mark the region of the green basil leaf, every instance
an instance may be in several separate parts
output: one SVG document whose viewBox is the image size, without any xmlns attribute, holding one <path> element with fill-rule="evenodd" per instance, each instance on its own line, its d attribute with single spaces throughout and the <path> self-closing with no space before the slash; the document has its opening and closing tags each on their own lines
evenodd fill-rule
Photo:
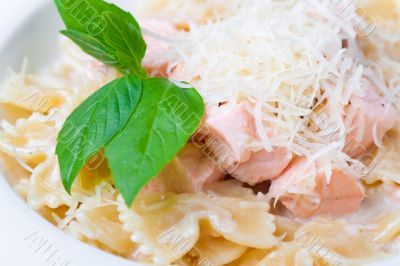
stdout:
<svg viewBox="0 0 400 266">
<path fill-rule="evenodd" d="M 103 17 L 103 13 L 110 12 L 118 16 L 136 28 L 140 29 L 139 25 L 132 15 L 115 5 L 102 0 L 54 0 L 58 10 L 67 28 L 89 34 L 93 36 L 100 36 L 97 38 L 102 38 L 102 34 L 106 24 Z"/>
<path fill-rule="evenodd" d="M 142 38 L 142 34 L 141 31 L 127 23 L 120 17 L 110 12 L 106 12 L 104 15 L 107 23 L 107 30 L 104 32 L 106 43 L 115 50 L 118 61 L 123 65 L 129 67 L 130 73 L 140 73 L 143 69 L 140 63 L 145 54 L 146 50 L 146 45 Z"/>
<path fill-rule="evenodd" d="M 114 81 L 106 85 L 93 94 L 76 109 L 67 119 L 59 135 L 56 150 L 58 157 L 62 181 L 64 186 L 69 194 L 72 184 L 79 172 L 85 164 L 87 160 L 113 139 L 126 125 L 136 108 L 140 99 L 142 92 L 142 85 L 141 80 L 129 75 Z"/>
<path fill-rule="evenodd" d="M 97 59 L 108 65 L 117 66 L 118 64 L 117 57 L 113 55 L 113 50 L 99 41 L 95 38 L 87 34 L 82 33 L 74 30 L 64 30 L 60 32 L 80 46 L 83 51 L 91 55 Z"/>
<path fill-rule="evenodd" d="M 165 165 L 172 160 L 181 148 L 185 145 L 200 123 L 204 110 L 204 105 L 201 97 L 195 89 L 184 89 L 180 88 L 173 83 L 165 79 L 149 79 L 143 80 L 143 94 L 135 112 L 122 132 L 115 137 L 106 147 L 105 154 L 108 160 L 110 168 L 114 178 L 115 185 L 122 195 L 127 204 L 131 205 L 136 195 L 143 186 L 160 172 Z"/>
<path fill-rule="evenodd" d="M 102 61 L 104 63 L 115 67 L 121 72 L 135 74 L 141 77 L 146 77 L 146 73 L 141 64 L 143 58 L 146 50 L 146 44 L 143 38 L 139 24 L 131 14 L 114 5 L 101 0 L 54 0 L 60 14 L 68 30 L 75 31 L 71 39 L 83 49 L 87 53 Z M 109 53 L 109 57 L 115 58 L 116 62 L 107 60 L 103 61 L 104 56 L 99 56 L 98 49 L 101 42 L 102 51 Z M 88 40 L 88 35 L 97 40 L 96 49 L 92 50 L 87 44 Z M 66 36 L 70 37 L 71 33 Z"/>
</svg>

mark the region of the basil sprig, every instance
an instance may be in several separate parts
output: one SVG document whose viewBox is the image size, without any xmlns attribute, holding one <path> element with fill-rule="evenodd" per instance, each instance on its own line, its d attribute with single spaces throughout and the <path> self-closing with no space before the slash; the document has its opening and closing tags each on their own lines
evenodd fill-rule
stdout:
<svg viewBox="0 0 400 266">
<path fill-rule="evenodd" d="M 145 54 L 146 48 L 146 44 L 143 38 L 139 24 L 131 14 L 114 5 L 101 0 L 55 0 L 56 5 L 61 16 L 68 29 L 60 32 L 68 37 L 83 49 L 87 53 L 106 64 L 115 67 L 122 73 L 130 73 L 135 74 L 143 78 L 147 74 L 141 65 L 141 61 Z"/>
<path fill-rule="evenodd" d="M 139 25 L 133 16 L 114 5 L 101 0 L 54 0 L 67 29 L 61 32 L 78 45 L 85 52 L 106 64 L 115 67 L 125 76 L 109 83 L 93 94 L 74 110 L 65 122 L 59 135 L 56 149 L 63 185 L 69 194 L 75 178 L 90 158 L 104 148 L 114 180 L 115 185 L 129 206 L 141 188 L 160 172 L 163 167 L 177 154 L 197 128 L 204 113 L 204 104 L 202 98 L 194 88 L 184 89 L 164 78 L 149 78 L 141 64 L 146 51 L 146 46 Z"/>
</svg>

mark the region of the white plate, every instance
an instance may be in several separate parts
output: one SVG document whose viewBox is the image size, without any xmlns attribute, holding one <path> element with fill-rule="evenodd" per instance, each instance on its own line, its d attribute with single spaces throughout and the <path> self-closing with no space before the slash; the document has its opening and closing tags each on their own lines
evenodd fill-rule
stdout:
<svg viewBox="0 0 400 266">
<path fill-rule="evenodd" d="M 72 238 L 51 225 L 26 205 L 15 193 L 5 179 L 0 176 L 0 265 L 9 266 L 19 266 L 23 265 L 38 266 L 47 266 L 51 265 L 58 266 L 85 266 L 89 265 L 104 266 L 129 266 L 139 265 L 101 251 Z M 17 28 L 11 37 L 5 42 L 0 42 L 0 82 L 6 77 L 8 67 L 19 69 L 25 57 L 29 57 L 30 71 L 35 71 L 54 60 L 58 54 L 58 31 L 63 28 L 62 24 L 53 5 L 47 2 L 32 15 L 23 21 Z M 395 266 L 400 265 L 400 258 L 374 264 L 375 265 Z M 124 6 L 129 6 L 129 0 L 114 1 Z M 4 177 L 8 175 L 3 172 Z"/>
</svg>

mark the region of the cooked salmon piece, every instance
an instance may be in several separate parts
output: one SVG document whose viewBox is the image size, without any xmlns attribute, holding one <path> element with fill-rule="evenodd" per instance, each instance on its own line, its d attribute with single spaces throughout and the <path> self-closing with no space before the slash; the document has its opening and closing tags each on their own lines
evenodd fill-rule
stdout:
<svg viewBox="0 0 400 266">
<path fill-rule="evenodd" d="M 172 162 L 165 166 L 161 173 L 147 184 L 141 191 L 141 193 L 162 192 L 189 193 L 200 192 L 207 185 L 222 179 L 226 176 L 220 171 L 216 165 L 212 163 L 201 150 L 193 144 L 189 143 L 183 148 Z"/>
<path fill-rule="evenodd" d="M 142 21 L 141 25 L 144 30 L 143 34 L 147 47 L 146 53 L 143 59 L 142 63 L 148 73 L 152 76 L 160 76 L 165 77 L 167 76 L 168 60 L 166 54 L 170 48 L 170 43 L 169 45 L 168 39 L 173 39 L 174 35 L 175 35 L 179 32 L 173 23 L 165 20 L 148 19 Z M 158 38 L 153 35 L 159 35 L 159 38 Z M 147 31 L 152 33 L 150 36 Z"/>
<path fill-rule="evenodd" d="M 375 86 L 371 81 L 365 79 L 363 84 L 365 89 L 363 93 L 355 94 L 351 96 L 349 105 L 345 109 L 345 125 L 348 130 L 346 137 L 346 142 L 344 150 L 348 155 L 354 158 L 361 156 L 366 152 L 371 145 L 381 143 L 383 138 L 387 131 L 394 127 L 399 120 L 399 117 L 393 105 L 384 98 L 379 95 Z"/>
<path fill-rule="evenodd" d="M 217 107 L 208 107 L 206 117 L 201 134 L 205 135 L 205 145 L 210 153 L 213 160 L 221 169 L 235 178 L 250 185 L 254 185 L 274 178 L 280 175 L 290 162 L 293 155 L 284 148 L 274 147 L 272 151 L 263 150 L 253 151 L 250 148 L 250 142 L 258 139 L 255 127 L 255 121 L 252 113 L 248 111 L 250 104 L 246 102 L 240 103 L 225 103 Z M 270 129 L 266 134 L 271 135 Z"/>
<path fill-rule="evenodd" d="M 230 158 L 233 164 L 237 164 L 245 162 L 249 160 L 252 153 L 249 146 L 250 141 L 255 139 L 254 117 L 246 110 L 246 103 L 226 103 L 220 106 L 207 108 L 207 112 L 203 130 L 206 135 L 208 148 L 217 158 Z"/>
<path fill-rule="evenodd" d="M 327 214 L 334 216 L 340 216 L 353 213 L 358 209 L 365 196 L 361 183 L 355 178 L 344 171 L 335 169 L 333 170 L 328 183 L 324 169 L 326 160 L 323 158 L 311 164 L 307 163 L 307 158 L 301 157 L 295 158 L 284 173 L 272 182 L 269 193 L 273 198 L 278 198 L 285 207 L 297 217 L 304 218 L 308 218 L 316 215 Z"/>
<path fill-rule="evenodd" d="M 267 180 L 271 180 L 277 177 L 282 173 L 292 160 L 292 153 L 287 151 L 287 149 L 283 148 L 275 148 L 273 151 L 269 152 L 265 150 L 260 151 L 252 153 L 252 154 L 249 160 L 241 164 L 230 174 L 237 179 L 250 185 L 255 185 L 259 183 L 263 182 Z"/>
<path fill-rule="evenodd" d="M 189 143 L 180 151 L 178 155 L 178 159 L 180 163 L 186 170 L 188 177 L 192 180 L 190 188 L 184 190 L 186 191 L 190 190 L 194 192 L 200 191 L 208 184 L 221 180 L 225 176 L 219 168 L 214 164 L 210 160 L 199 148 L 194 145 Z"/>
</svg>

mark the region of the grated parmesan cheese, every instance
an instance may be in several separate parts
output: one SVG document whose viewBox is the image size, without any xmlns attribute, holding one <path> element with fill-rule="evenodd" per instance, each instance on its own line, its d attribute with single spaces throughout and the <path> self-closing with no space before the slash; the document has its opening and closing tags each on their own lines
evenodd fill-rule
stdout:
<svg viewBox="0 0 400 266">
<path fill-rule="evenodd" d="M 202 95 L 208 105 L 229 101 L 240 101 L 245 99 L 253 104 L 254 108 L 248 111 L 254 113 L 259 140 L 250 144 L 253 150 L 267 149 L 271 150 L 273 146 L 284 147 L 298 155 L 307 156 L 311 163 L 319 156 L 325 154 L 345 158 L 336 154 L 342 153 L 345 141 L 344 109 L 353 93 L 362 94 L 362 77 L 375 72 L 369 66 L 362 64 L 365 60 L 356 44 L 357 30 L 353 22 L 347 16 L 357 16 L 355 7 L 351 6 L 348 14 L 344 13 L 330 1 L 309 0 L 305 1 L 262 1 L 252 0 L 249 4 L 236 6 L 236 10 L 213 22 L 202 24 L 194 18 L 190 22 L 190 31 L 180 33 L 172 44 L 168 56 L 170 64 L 169 73 L 173 79 L 189 81 Z M 271 126 L 276 134 L 267 137 L 262 133 L 266 124 Z M 310 128 L 309 121 L 317 125 Z M 339 139 L 332 140 L 332 136 L 340 136 Z M 218 5 L 213 4 L 213 8 L 218 11 Z M 345 40 L 348 48 L 342 46 Z M 206 6 L 207 1 L 201 1 Z M 346 167 L 346 163 L 339 164 Z"/>
</svg>

